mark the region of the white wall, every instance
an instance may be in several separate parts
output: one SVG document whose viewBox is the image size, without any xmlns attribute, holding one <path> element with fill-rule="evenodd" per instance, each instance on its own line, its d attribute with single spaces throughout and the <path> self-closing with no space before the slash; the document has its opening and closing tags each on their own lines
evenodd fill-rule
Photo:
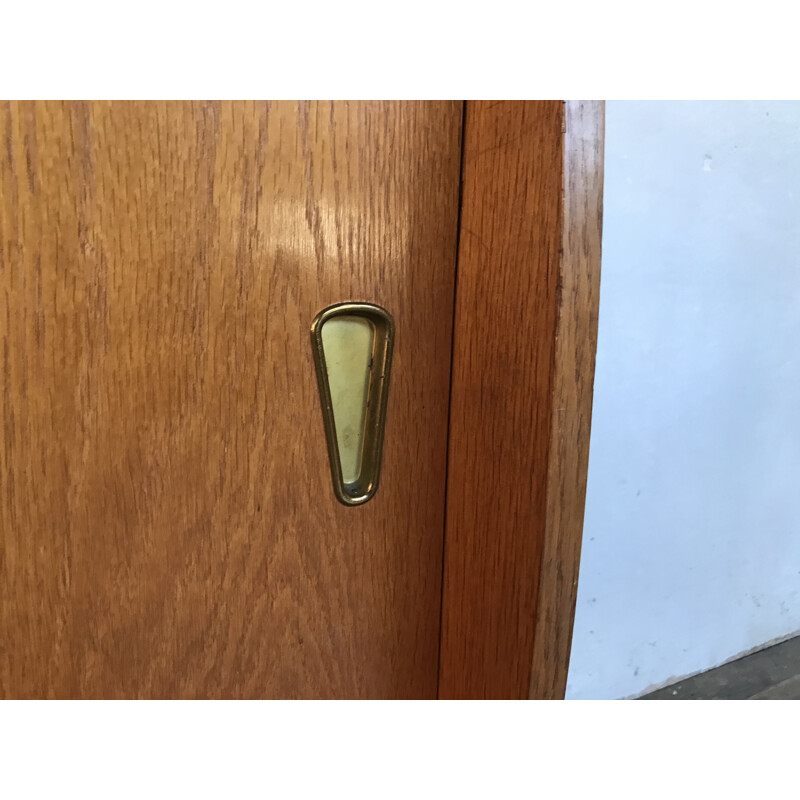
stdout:
<svg viewBox="0 0 800 800">
<path fill-rule="evenodd" d="M 608 102 L 606 111 L 605 208 L 598 350 L 582 560 L 567 698 L 622 698 L 717 665 L 749 649 L 800 630 L 800 103 L 671 103 Z"/>
</svg>

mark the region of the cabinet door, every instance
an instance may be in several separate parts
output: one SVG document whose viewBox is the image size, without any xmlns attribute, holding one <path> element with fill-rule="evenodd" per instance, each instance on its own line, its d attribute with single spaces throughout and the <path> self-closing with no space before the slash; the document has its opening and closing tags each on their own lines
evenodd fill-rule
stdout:
<svg viewBox="0 0 800 800">
<path fill-rule="evenodd" d="M 434 697 L 437 692 L 449 374 L 458 209 L 461 103 L 236 103 L 13 103 L 0 110 L 0 667 L 0 694 L 5 697 Z M 308 329 L 320 308 L 346 299 L 377 303 L 393 314 L 396 332 L 379 491 L 367 504 L 347 508 L 334 496 Z"/>
</svg>

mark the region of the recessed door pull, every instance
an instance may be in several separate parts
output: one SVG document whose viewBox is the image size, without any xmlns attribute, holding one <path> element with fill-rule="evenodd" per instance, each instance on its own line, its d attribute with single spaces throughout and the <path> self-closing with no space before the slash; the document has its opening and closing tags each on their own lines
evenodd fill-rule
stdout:
<svg viewBox="0 0 800 800">
<path fill-rule="evenodd" d="M 311 335 L 334 490 L 338 501 L 350 506 L 363 504 L 374 495 L 378 487 L 394 333 L 394 320 L 385 309 L 373 304 L 347 302 L 330 306 L 319 313 L 312 324 Z"/>
</svg>

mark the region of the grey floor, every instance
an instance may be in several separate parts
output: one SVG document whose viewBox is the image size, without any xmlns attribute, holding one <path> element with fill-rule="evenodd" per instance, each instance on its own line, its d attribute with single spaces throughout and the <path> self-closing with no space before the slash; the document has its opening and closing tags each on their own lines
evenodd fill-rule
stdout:
<svg viewBox="0 0 800 800">
<path fill-rule="evenodd" d="M 661 689 L 644 696 L 639 699 L 668 700 L 716 699 L 800 699 L 800 636 L 791 639 Z"/>
</svg>

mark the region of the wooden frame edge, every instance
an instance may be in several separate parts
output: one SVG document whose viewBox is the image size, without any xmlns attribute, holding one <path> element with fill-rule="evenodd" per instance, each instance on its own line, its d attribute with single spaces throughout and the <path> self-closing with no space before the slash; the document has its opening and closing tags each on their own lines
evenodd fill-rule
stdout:
<svg viewBox="0 0 800 800">
<path fill-rule="evenodd" d="M 493 103 L 471 100 L 465 106 L 461 209 L 453 345 L 439 679 L 439 698 L 513 698 L 564 697 L 579 561 L 588 454 L 598 303 L 602 195 L 603 103 L 550 101 Z"/>
<path fill-rule="evenodd" d="M 547 484 L 547 507 L 539 584 L 529 697 L 533 699 L 561 699 L 565 695 L 576 601 L 586 492 L 597 336 L 601 259 L 604 155 L 604 103 L 600 101 L 568 101 L 565 105 L 564 188 L 560 286 L 553 382 L 553 408 Z"/>
</svg>

